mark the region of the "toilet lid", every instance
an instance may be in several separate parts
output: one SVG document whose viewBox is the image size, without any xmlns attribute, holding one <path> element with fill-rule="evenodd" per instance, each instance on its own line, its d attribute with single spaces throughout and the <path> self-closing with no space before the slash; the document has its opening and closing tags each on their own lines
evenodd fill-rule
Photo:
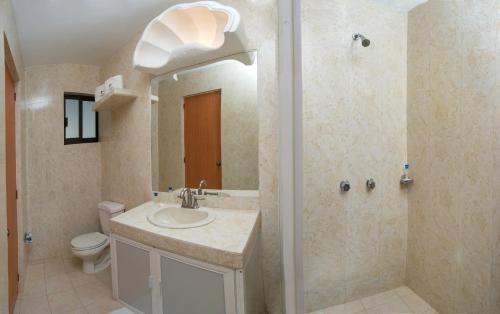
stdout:
<svg viewBox="0 0 500 314">
<path fill-rule="evenodd" d="M 79 250 L 87 250 L 96 248 L 102 245 L 108 240 L 107 236 L 101 233 L 97 232 L 93 232 L 93 233 L 84 234 L 76 237 L 71 240 L 71 245 L 74 249 Z"/>
</svg>

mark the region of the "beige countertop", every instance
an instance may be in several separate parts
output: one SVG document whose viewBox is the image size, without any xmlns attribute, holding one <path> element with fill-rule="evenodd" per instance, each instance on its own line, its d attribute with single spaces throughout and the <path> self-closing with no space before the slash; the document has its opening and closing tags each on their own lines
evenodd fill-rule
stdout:
<svg viewBox="0 0 500 314">
<path fill-rule="evenodd" d="M 260 211 L 255 209 L 237 209 L 207 208 L 216 214 L 216 219 L 208 225 L 187 229 L 172 229 L 158 227 L 148 222 L 147 216 L 160 208 L 169 205 L 165 203 L 147 202 L 116 217 L 111 220 L 111 233 L 115 234 L 149 246 L 210 263 L 240 270 L 245 264 L 250 252 L 254 245 L 260 228 Z"/>
</svg>

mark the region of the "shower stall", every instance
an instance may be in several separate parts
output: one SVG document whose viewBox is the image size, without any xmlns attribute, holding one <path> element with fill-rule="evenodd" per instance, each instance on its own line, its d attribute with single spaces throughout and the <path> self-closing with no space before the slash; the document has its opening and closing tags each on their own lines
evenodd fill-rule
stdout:
<svg viewBox="0 0 500 314">
<path fill-rule="evenodd" d="M 295 116 L 289 118 L 294 124 L 295 138 L 288 147 L 295 158 L 288 165 L 293 169 L 295 186 L 282 183 L 283 199 L 290 191 L 295 211 L 289 214 L 282 205 L 285 288 L 285 302 L 300 313 L 396 313 L 487 314 L 500 313 L 500 178 L 498 173 L 500 158 L 500 0 L 402 0 L 295 0 L 293 27 L 289 31 L 291 43 L 295 42 L 295 80 L 288 85 L 294 90 Z"/>
</svg>

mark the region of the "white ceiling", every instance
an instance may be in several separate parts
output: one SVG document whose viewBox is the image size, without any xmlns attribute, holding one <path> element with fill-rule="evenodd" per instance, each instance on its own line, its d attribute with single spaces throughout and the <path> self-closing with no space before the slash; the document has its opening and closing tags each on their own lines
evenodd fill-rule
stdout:
<svg viewBox="0 0 500 314">
<path fill-rule="evenodd" d="M 155 17 L 172 5 L 182 2 L 194 2 L 192 0 L 47 0 L 12 0 L 14 7 L 23 59 L 26 66 L 45 64 L 64 63 L 90 64 L 101 65 L 120 48 L 144 30 L 145 26 Z M 373 0 L 401 11 L 407 11 L 428 0 Z"/>
<path fill-rule="evenodd" d="M 144 30 L 145 26 L 155 17 L 172 5 L 182 1 L 170 0 L 13 0 L 23 59 L 26 66 L 59 63 L 71 63 L 100 65 L 120 48 Z"/>
<path fill-rule="evenodd" d="M 375 1 L 386 5 L 393 8 L 398 11 L 406 12 L 425 2 L 429 1 L 427 0 L 373 0 Z"/>
</svg>

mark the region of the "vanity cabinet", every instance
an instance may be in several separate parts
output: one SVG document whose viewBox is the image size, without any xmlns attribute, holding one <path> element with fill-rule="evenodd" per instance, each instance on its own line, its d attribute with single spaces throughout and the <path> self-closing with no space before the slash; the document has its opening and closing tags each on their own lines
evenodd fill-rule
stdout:
<svg viewBox="0 0 500 314">
<path fill-rule="evenodd" d="M 255 295 L 261 293 L 262 287 L 252 285 L 256 280 L 248 280 L 245 284 L 245 275 L 254 278 L 261 275 L 246 274 L 246 270 L 259 269 L 258 259 L 252 258 L 245 269 L 235 270 L 199 261 L 144 245 L 123 237 L 112 235 L 111 242 L 113 289 L 113 294 L 116 299 L 134 312 L 148 314 L 247 314 L 262 313 L 263 304 L 255 304 Z M 245 299 L 252 299 L 252 304 L 245 304 Z"/>
<path fill-rule="evenodd" d="M 203 263 L 191 261 L 185 258 L 174 257 L 170 254 L 163 252 L 159 252 L 160 258 L 160 269 L 161 281 L 160 285 L 163 313 L 181 313 L 204 314 L 236 314 L 235 293 L 235 286 L 234 271 L 232 270 Z"/>
<path fill-rule="evenodd" d="M 112 249 L 115 253 L 113 272 L 114 276 L 117 280 L 113 280 L 113 285 L 115 297 L 125 303 L 135 311 L 141 313 L 152 314 L 153 312 L 151 281 L 151 259 L 152 249 L 146 246 L 141 245 L 137 243 L 131 243 L 123 241 L 113 241 Z"/>
</svg>

